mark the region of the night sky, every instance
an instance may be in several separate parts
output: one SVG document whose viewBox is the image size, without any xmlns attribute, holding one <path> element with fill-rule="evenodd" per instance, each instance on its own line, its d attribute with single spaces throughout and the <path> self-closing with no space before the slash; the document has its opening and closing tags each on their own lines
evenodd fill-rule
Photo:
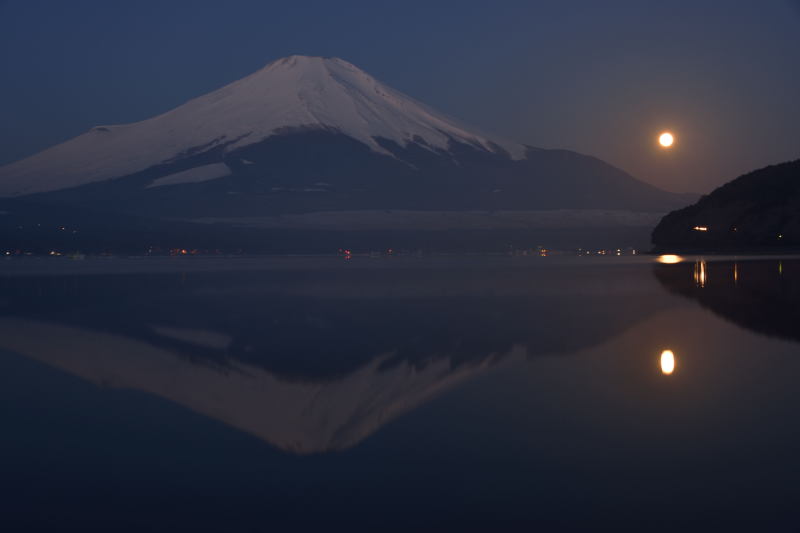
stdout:
<svg viewBox="0 0 800 533">
<path fill-rule="evenodd" d="M 79 134 L 96 125 L 143 120 L 249 74 L 273 60 L 291 54 L 334 56 L 346 59 L 390 85 L 442 111 L 500 136 L 541 147 L 568 148 L 597 156 L 667 190 L 705 192 L 751 169 L 800 157 L 800 0 L 732 1 L 560 1 L 544 2 L 522 1 L 334 1 L 272 2 L 260 0 L 82 1 L 0 0 L 0 164 L 11 162 Z M 655 137 L 663 129 L 671 129 L 678 139 L 672 151 L 658 150 Z"/>
</svg>

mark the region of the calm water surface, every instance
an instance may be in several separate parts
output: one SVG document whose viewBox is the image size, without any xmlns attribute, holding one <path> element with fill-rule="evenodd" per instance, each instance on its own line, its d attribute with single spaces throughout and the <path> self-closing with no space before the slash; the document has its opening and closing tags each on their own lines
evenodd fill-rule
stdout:
<svg viewBox="0 0 800 533">
<path fill-rule="evenodd" d="M 800 325 L 800 261 L 789 259 L 688 261 L 661 265 L 648 258 L 356 258 L 351 260 L 302 258 L 264 259 L 153 258 L 149 259 L 17 259 L 0 262 L 0 411 L 3 423 L 0 457 L 2 520 L 7 531 L 406 531 L 701 530 L 797 531 L 800 527 L 800 433 L 797 422 Z"/>
</svg>

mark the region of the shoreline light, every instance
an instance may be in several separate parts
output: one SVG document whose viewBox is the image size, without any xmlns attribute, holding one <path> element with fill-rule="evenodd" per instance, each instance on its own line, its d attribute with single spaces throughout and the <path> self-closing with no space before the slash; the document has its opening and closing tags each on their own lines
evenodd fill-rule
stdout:
<svg viewBox="0 0 800 533">
<path fill-rule="evenodd" d="M 672 254 L 664 254 L 666 255 L 661 255 L 656 258 L 656 261 L 663 264 L 674 264 L 682 262 L 683 258 L 681 256 Z"/>
</svg>

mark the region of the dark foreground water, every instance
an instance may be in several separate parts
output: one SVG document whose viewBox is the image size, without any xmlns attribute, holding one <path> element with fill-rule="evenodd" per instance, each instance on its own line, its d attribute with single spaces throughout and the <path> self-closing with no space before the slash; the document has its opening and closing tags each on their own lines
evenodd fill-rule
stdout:
<svg viewBox="0 0 800 533">
<path fill-rule="evenodd" d="M 800 391 L 800 262 L 789 259 L 656 263 L 650 258 L 543 258 L 223 259 L 181 258 L 68 260 L 59 258 L 0 261 L 0 491 L 2 531 L 510 531 L 607 530 L 797 531 L 800 527 Z"/>
</svg>

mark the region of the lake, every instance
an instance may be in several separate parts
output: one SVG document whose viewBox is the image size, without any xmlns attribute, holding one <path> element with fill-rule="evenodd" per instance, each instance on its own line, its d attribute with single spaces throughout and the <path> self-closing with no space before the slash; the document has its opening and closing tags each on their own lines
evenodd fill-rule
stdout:
<svg viewBox="0 0 800 533">
<path fill-rule="evenodd" d="M 0 382 L 3 429 L 0 460 L 3 530 L 114 531 L 389 531 L 718 530 L 795 531 L 800 525 L 800 436 L 796 412 L 800 366 L 800 260 L 789 258 L 689 258 L 671 265 L 646 256 L 408 257 L 146 258 L 14 258 L 0 261 Z"/>
</svg>

